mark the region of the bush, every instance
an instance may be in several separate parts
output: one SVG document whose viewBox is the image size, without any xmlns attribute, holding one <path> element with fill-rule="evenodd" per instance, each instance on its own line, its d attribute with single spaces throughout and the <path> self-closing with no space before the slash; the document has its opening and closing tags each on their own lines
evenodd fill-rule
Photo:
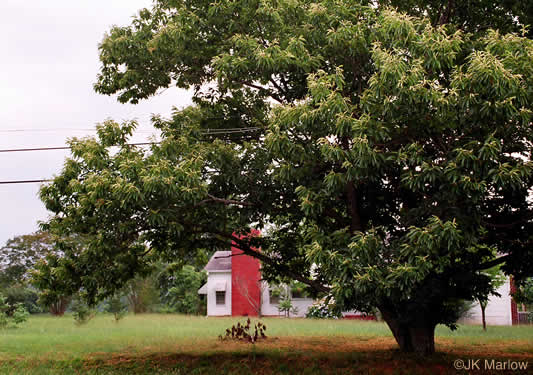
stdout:
<svg viewBox="0 0 533 375">
<path fill-rule="evenodd" d="M 315 303 L 309 308 L 306 314 L 306 318 L 325 319 L 338 319 L 343 315 L 334 308 L 333 304 L 328 304 L 323 300 Z"/>
<path fill-rule="evenodd" d="M 171 311 L 180 313 L 191 314 L 205 314 L 206 310 L 206 301 L 202 299 L 197 290 L 206 282 L 207 277 L 205 271 L 196 271 L 191 265 L 186 265 L 175 271 L 171 264 L 163 273 L 160 277 L 160 283 L 165 285 L 166 287 L 162 294 L 162 302 L 166 303 Z"/>
<path fill-rule="evenodd" d="M 13 327 L 15 327 L 18 325 L 27 321 L 29 314 L 22 304 L 18 304 L 15 306 L 11 306 L 7 303 L 7 299 L 0 293 L 0 328 L 8 328 L 11 322 Z M 12 311 L 11 317 L 8 315 L 8 311 Z"/>
<path fill-rule="evenodd" d="M 26 322 L 28 319 L 29 313 L 26 309 L 22 304 L 18 304 L 18 305 L 14 311 L 12 317 L 13 323 L 16 325 Z"/>
<path fill-rule="evenodd" d="M 7 312 L 10 317 L 13 314 L 16 307 L 21 303 L 27 311 L 32 314 L 35 313 L 41 313 L 43 309 L 39 306 L 38 299 L 38 292 L 34 289 L 25 285 L 21 284 L 14 284 L 6 287 L 2 289 L 2 293 L 5 297 L 7 302 L 10 307 L 9 311 Z"/>
</svg>

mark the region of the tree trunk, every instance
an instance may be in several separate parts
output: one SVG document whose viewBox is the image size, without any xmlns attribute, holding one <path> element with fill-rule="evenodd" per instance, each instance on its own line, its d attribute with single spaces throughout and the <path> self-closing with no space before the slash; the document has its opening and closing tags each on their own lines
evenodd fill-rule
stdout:
<svg viewBox="0 0 533 375">
<path fill-rule="evenodd" d="M 486 331 L 486 314 L 485 316 L 486 303 L 485 303 L 481 301 L 480 300 L 480 304 L 482 316 L 482 322 L 483 330 Z"/>
<path fill-rule="evenodd" d="M 436 325 L 426 319 L 413 319 L 411 324 L 401 323 L 398 317 L 385 310 L 380 309 L 383 318 L 391 330 L 402 352 L 412 352 L 426 356 L 434 354 L 435 350 L 434 332 Z"/>
<path fill-rule="evenodd" d="M 49 310 L 52 315 L 57 316 L 63 316 L 70 301 L 70 299 L 65 297 L 60 297 L 57 301 L 53 303 L 49 306 Z"/>
</svg>

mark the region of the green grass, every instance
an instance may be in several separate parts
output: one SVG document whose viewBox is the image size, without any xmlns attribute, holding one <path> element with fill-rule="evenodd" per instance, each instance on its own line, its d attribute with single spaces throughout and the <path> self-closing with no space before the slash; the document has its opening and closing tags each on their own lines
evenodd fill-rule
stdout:
<svg viewBox="0 0 533 375">
<path fill-rule="evenodd" d="M 265 373 L 323 373 L 333 369 L 359 367 L 371 369 L 398 357 L 390 331 L 384 323 L 347 320 L 322 320 L 269 318 L 261 319 L 267 326 L 268 340 L 255 345 L 222 341 L 216 338 L 240 319 L 232 318 L 213 318 L 172 315 L 147 314 L 134 316 L 129 315 L 117 324 L 110 315 L 99 315 L 84 325 L 75 325 L 72 317 L 33 316 L 21 328 L 0 330 L 0 374 L 95 374 L 150 373 L 159 374 L 212 373 L 215 365 L 233 374 L 257 373 L 259 364 Z M 457 356 L 457 350 L 482 354 L 486 352 L 503 355 L 533 356 L 533 326 L 507 327 L 489 327 L 487 332 L 483 332 L 480 326 L 461 326 L 456 332 L 442 326 L 437 329 L 437 349 L 445 353 L 437 355 L 437 363 L 449 362 L 448 355 Z M 301 368 L 293 364 L 293 358 L 309 357 L 308 365 Z M 416 367 L 419 360 L 401 355 L 403 362 Z"/>
</svg>

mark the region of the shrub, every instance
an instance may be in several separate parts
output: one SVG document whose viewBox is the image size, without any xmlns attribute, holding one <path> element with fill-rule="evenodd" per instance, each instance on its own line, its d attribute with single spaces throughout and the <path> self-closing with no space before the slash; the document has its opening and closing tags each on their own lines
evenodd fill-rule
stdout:
<svg viewBox="0 0 533 375">
<path fill-rule="evenodd" d="M 12 318 L 13 323 L 16 325 L 26 322 L 28 319 L 29 313 L 26 309 L 23 304 L 18 304 L 13 313 Z"/>
<path fill-rule="evenodd" d="M 7 314 L 11 316 L 18 304 L 22 304 L 26 310 L 30 313 L 41 313 L 42 309 L 38 302 L 38 292 L 34 289 L 23 284 L 12 284 L 2 289 L 2 294 L 5 296 L 7 304 L 11 307 Z"/>
<path fill-rule="evenodd" d="M 14 306 L 10 306 L 7 302 L 6 298 L 0 293 L 0 328 L 8 328 L 11 322 L 13 327 L 15 327 L 18 325 L 27 321 L 29 315 L 28 311 L 24 308 L 23 304 L 18 304 Z M 12 311 L 11 318 L 8 314 L 8 311 Z"/>
<path fill-rule="evenodd" d="M 175 312 L 189 314 L 205 314 L 206 310 L 206 302 L 197 292 L 206 281 L 207 277 L 205 271 L 196 271 L 191 265 L 186 265 L 179 269 L 175 270 L 171 264 L 163 273 L 160 277 L 160 283 L 165 285 L 162 295 L 162 302 L 166 303 L 169 309 Z"/>
<path fill-rule="evenodd" d="M 327 319 L 338 319 L 343 315 L 335 309 L 333 303 L 327 303 L 323 300 L 320 301 L 316 302 L 308 309 L 306 314 L 306 318 Z"/>
</svg>

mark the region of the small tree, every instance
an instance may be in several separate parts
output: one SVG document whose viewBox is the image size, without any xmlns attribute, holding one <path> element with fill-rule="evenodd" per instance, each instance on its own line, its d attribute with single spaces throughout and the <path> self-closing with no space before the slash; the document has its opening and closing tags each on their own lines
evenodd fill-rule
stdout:
<svg viewBox="0 0 533 375">
<path fill-rule="evenodd" d="M 105 307 L 105 311 L 113 314 L 114 315 L 114 319 L 117 323 L 126 315 L 127 311 L 127 304 L 123 302 L 123 301 L 120 295 L 115 295 L 111 298 L 110 298 L 106 306 Z"/>
<path fill-rule="evenodd" d="M 486 331 L 486 308 L 488 304 L 489 296 L 491 294 L 496 296 L 500 296 L 496 291 L 499 287 L 505 283 L 506 279 L 505 275 L 501 271 L 499 266 L 496 266 L 482 272 L 490 278 L 489 290 L 488 294 L 477 299 L 481 308 L 482 318 L 482 322 L 483 330 Z"/>
<path fill-rule="evenodd" d="M 280 300 L 278 305 L 278 309 L 279 311 L 284 313 L 284 315 L 288 318 L 290 318 L 290 314 L 297 314 L 298 312 L 298 308 L 293 304 L 290 292 L 289 286 L 285 285 L 280 296 Z"/>
<path fill-rule="evenodd" d="M 81 325 L 85 324 L 91 320 L 95 315 L 95 311 L 90 308 L 84 301 L 80 296 L 76 296 L 73 301 L 71 308 L 72 308 L 73 316 L 76 324 Z"/>
</svg>

